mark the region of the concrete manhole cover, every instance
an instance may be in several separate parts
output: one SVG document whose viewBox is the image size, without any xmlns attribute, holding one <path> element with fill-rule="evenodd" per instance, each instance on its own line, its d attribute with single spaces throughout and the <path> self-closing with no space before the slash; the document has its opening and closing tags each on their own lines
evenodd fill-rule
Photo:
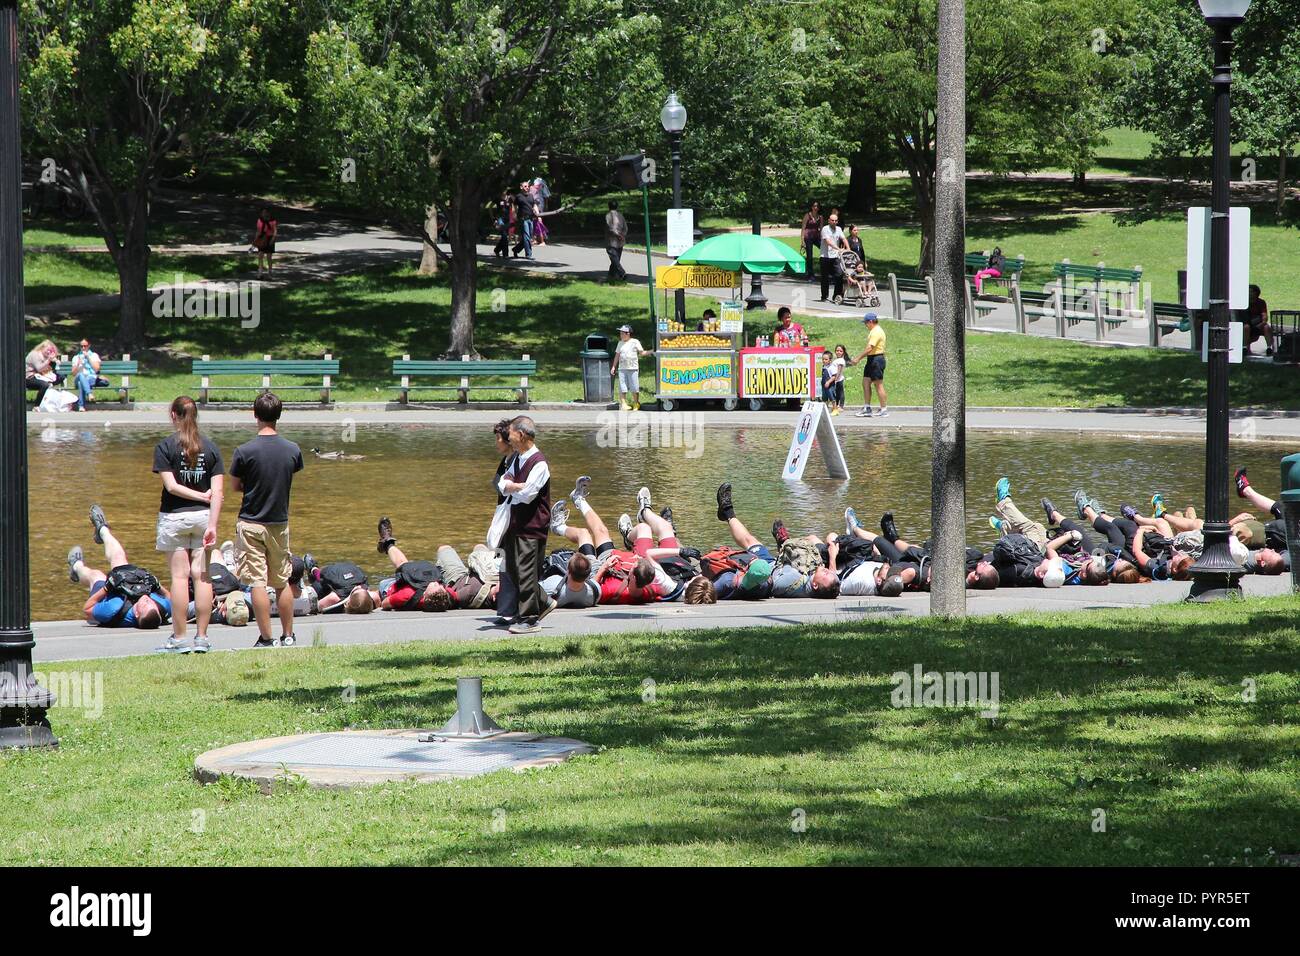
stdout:
<svg viewBox="0 0 1300 956">
<path fill-rule="evenodd" d="M 438 781 L 470 777 L 505 769 L 519 770 L 562 762 L 575 754 L 595 752 L 593 746 L 577 740 L 520 733 L 506 733 L 483 739 L 449 738 L 435 736 L 431 742 L 418 739 L 431 736 L 429 730 L 349 731 L 301 735 L 252 741 L 207 752 L 195 760 L 195 775 L 202 783 L 212 783 L 224 775 L 251 780 L 268 790 L 277 782 L 294 776 L 318 787 L 350 787 L 399 780 Z"/>
</svg>

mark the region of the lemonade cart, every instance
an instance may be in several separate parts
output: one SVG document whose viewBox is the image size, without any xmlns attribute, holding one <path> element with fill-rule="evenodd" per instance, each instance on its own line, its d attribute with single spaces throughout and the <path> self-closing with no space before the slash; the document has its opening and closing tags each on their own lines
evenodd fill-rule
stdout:
<svg viewBox="0 0 1300 956">
<path fill-rule="evenodd" d="M 721 400 L 725 409 L 734 410 L 737 406 L 737 351 L 741 343 L 741 331 L 722 332 L 720 322 L 704 331 L 685 331 L 675 322 L 662 322 L 656 338 L 656 394 L 661 411 L 674 411 L 683 400 Z"/>
</svg>

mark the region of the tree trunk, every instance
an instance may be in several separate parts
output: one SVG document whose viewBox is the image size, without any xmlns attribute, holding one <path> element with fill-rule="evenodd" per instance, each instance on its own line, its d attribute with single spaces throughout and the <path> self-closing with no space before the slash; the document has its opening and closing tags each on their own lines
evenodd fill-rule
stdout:
<svg viewBox="0 0 1300 956">
<path fill-rule="evenodd" d="M 929 275 L 934 271 L 935 241 L 935 211 L 933 203 L 928 197 L 917 196 L 918 209 L 921 225 L 921 240 L 918 267 L 918 273 L 922 276 Z"/>
<path fill-rule="evenodd" d="M 119 326 L 115 338 L 116 345 L 123 351 L 137 351 L 146 345 L 146 318 L 152 305 L 147 283 L 148 268 L 151 251 L 147 241 L 148 213 L 146 196 L 136 192 L 125 199 L 130 213 L 123 240 L 114 257 L 118 272 L 120 295 Z"/>
<path fill-rule="evenodd" d="M 422 255 L 418 271 L 423 275 L 436 275 L 438 271 L 438 258 L 437 251 L 427 238 L 423 242 Z M 437 240 L 437 228 L 438 218 L 436 205 L 431 204 L 427 207 L 424 228 L 425 236 Z"/>
<path fill-rule="evenodd" d="M 1073 174 L 1073 186 L 1077 191 L 1084 192 L 1087 190 L 1086 170 L 1076 170 Z"/>
<path fill-rule="evenodd" d="M 475 190 L 463 188 L 458 191 L 448 212 L 450 240 L 452 250 L 451 273 L 452 294 L 450 324 L 450 337 L 446 358 L 458 358 L 463 355 L 478 358 L 474 345 L 474 326 L 476 311 L 477 245 L 477 229 L 480 205 L 479 196 Z"/>
<path fill-rule="evenodd" d="M 845 202 L 846 210 L 873 215 L 877 212 L 877 170 L 874 154 L 868 153 L 865 148 L 861 148 L 850 160 L 850 177 Z"/>
</svg>

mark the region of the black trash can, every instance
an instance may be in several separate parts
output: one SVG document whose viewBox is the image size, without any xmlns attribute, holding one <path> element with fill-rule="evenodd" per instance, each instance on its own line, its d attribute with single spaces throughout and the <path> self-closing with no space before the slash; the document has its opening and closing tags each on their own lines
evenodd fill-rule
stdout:
<svg viewBox="0 0 1300 956">
<path fill-rule="evenodd" d="M 609 350 L 609 337 L 603 334 L 595 333 L 586 336 L 584 348 L 580 355 L 584 394 L 583 401 L 588 403 L 609 404 L 613 399 L 613 382 L 610 372 L 611 354 Z"/>
</svg>

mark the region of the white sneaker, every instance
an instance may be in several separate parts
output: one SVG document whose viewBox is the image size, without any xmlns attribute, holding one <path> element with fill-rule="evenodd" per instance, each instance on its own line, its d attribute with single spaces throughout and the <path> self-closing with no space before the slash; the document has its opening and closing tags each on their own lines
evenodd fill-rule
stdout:
<svg viewBox="0 0 1300 956">
<path fill-rule="evenodd" d="M 651 495 L 648 487 L 642 486 L 637 493 L 637 520 L 640 520 L 643 511 L 651 509 Z"/>
<path fill-rule="evenodd" d="M 634 526 L 633 522 L 627 513 L 623 513 L 619 518 L 617 526 L 623 538 L 626 550 L 633 550 L 633 542 L 631 536 Z"/>
<path fill-rule="evenodd" d="M 155 649 L 157 653 L 173 653 L 188 654 L 195 651 L 195 644 L 191 639 L 185 638 L 178 638 L 173 635 L 167 639 L 164 643 Z"/>
<path fill-rule="evenodd" d="M 211 642 L 205 637 L 200 637 L 196 636 L 193 643 L 193 649 L 194 653 L 206 653 L 211 650 Z"/>
<path fill-rule="evenodd" d="M 861 525 L 857 517 L 855 509 L 849 507 L 844 510 L 845 528 L 846 537 L 853 537 L 853 529 Z"/>
<path fill-rule="evenodd" d="M 886 409 L 882 409 L 876 413 L 874 417 L 889 417 L 889 412 L 887 408 Z"/>
<path fill-rule="evenodd" d="M 871 417 L 872 414 L 870 406 L 864 406 L 860 411 L 856 413 L 855 417 Z"/>
<path fill-rule="evenodd" d="M 590 476 L 583 475 L 577 479 L 572 493 L 569 497 L 573 500 L 586 498 L 588 494 L 591 481 Z"/>
<path fill-rule="evenodd" d="M 568 506 L 566 500 L 561 499 L 553 504 L 551 512 L 550 530 L 557 535 L 563 535 L 562 529 L 567 525 L 568 519 Z"/>
<path fill-rule="evenodd" d="M 226 567 L 233 570 L 235 564 L 234 557 L 234 552 L 233 541 L 228 540 L 223 542 L 220 549 L 226 563 Z"/>
</svg>

